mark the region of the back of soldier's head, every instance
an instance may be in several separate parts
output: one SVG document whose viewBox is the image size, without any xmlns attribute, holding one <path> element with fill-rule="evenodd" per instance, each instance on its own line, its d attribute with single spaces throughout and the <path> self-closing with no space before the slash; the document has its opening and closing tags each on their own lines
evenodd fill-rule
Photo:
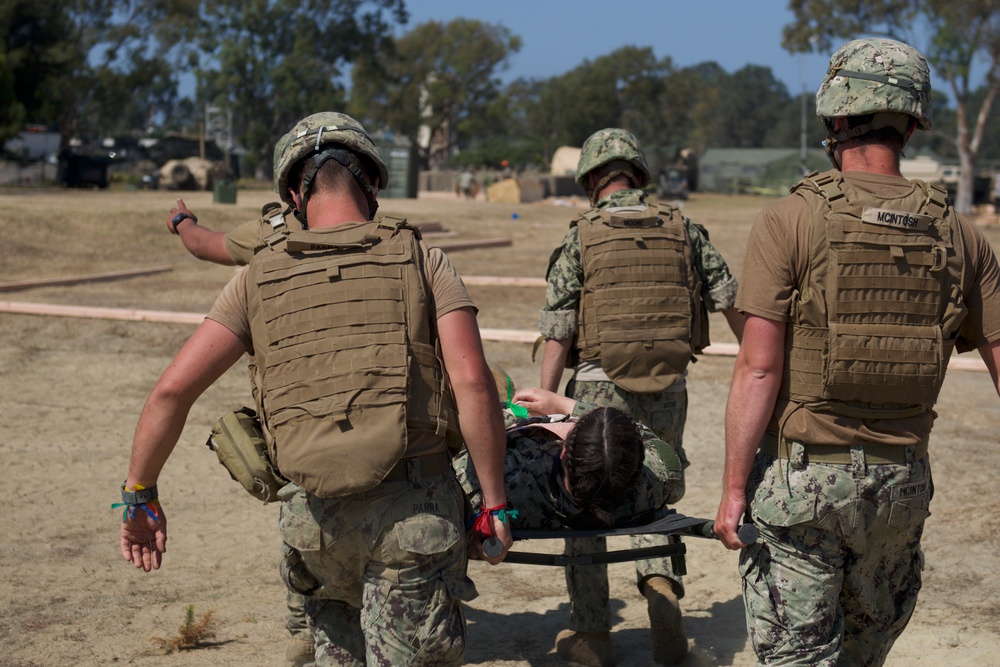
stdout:
<svg viewBox="0 0 1000 667">
<path fill-rule="evenodd" d="M 378 204 L 375 200 L 377 189 L 387 187 L 388 172 L 379 150 L 361 124 L 348 115 L 334 112 L 319 112 L 301 120 L 276 142 L 274 153 L 274 176 L 275 190 L 286 204 L 295 205 L 289 190 L 294 189 L 300 193 L 305 201 L 316 184 L 331 187 L 343 180 L 343 175 L 337 177 L 338 165 L 346 169 L 361 189 L 368 203 L 370 216 L 374 216 Z"/>
</svg>

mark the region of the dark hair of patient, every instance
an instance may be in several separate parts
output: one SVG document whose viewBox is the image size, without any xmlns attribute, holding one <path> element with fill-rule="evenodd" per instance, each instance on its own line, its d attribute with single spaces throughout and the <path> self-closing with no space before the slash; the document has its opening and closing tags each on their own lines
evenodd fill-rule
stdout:
<svg viewBox="0 0 1000 667">
<path fill-rule="evenodd" d="M 593 518 L 599 526 L 612 526 L 614 509 L 622 503 L 633 489 L 641 473 L 644 460 L 644 447 L 639 425 L 620 409 L 600 406 L 584 414 L 566 438 L 563 466 L 569 489 L 581 512 Z"/>
</svg>

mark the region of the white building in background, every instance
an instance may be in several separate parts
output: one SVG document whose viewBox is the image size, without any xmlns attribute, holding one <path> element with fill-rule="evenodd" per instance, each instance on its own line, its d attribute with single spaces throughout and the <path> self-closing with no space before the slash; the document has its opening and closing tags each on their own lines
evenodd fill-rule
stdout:
<svg viewBox="0 0 1000 667">
<path fill-rule="evenodd" d="M 21 132 L 15 137 L 4 142 L 3 147 L 4 152 L 28 161 L 36 161 L 54 157 L 60 148 L 60 133 L 37 129 L 28 129 Z"/>
</svg>

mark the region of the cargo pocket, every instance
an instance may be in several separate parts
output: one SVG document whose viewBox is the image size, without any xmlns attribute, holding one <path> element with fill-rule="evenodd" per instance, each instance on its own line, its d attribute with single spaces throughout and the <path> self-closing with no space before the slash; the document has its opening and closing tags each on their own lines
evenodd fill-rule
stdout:
<svg viewBox="0 0 1000 667">
<path fill-rule="evenodd" d="M 754 521 L 778 527 L 788 527 L 812 521 L 817 517 L 818 495 L 793 487 L 791 491 L 779 481 L 775 484 L 769 484 L 769 478 L 776 468 L 772 465 L 765 476 L 764 483 L 757 487 L 754 492 L 751 508 Z"/>
<path fill-rule="evenodd" d="M 421 513 L 398 522 L 394 527 L 395 537 L 400 549 L 421 556 L 430 556 L 447 552 L 465 537 L 456 522 L 435 514 Z"/>
<path fill-rule="evenodd" d="M 305 494 L 301 493 L 282 503 L 279 522 L 280 531 L 284 542 L 299 551 L 319 551 L 322 547 L 322 531 L 320 526 L 309 509 Z"/>
</svg>

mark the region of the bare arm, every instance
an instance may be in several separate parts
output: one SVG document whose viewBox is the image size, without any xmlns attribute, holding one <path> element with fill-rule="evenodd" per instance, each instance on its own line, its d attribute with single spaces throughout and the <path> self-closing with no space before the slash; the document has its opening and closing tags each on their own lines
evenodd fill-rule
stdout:
<svg viewBox="0 0 1000 667">
<path fill-rule="evenodd" d="M 160 378 L 146 402 L 136 428 L 126 485 L 133 489 L 138 485 L 148 488 L 155 485 L 161 470 L 177 442 L 192 404 L 206 389 L 240 358 L 245 351 L 244 345 L 233 333 L 213 320 L 204 320 Z M 166 520 L 161 511 L 158 519 L 140 511 L 133 512 L 121 525 L 121 550 L 124 558 L 145 571 L 159 568 L 166 541 Z"/>
<path fill-rule="evenodd" d="M 783 352 L 785 323 L 749 315 L 746 320 L 745 335 L 736 362 L 726 412 L 725 434 L 726 450 L 722 497 L 716 518 L 715 531 L 728 548 L 735 549 L 745 546 L 738 538 L 736 529 L 742 520 L 747 504 L 745 488 L 760 440 L 764 433 L 775 405 L 783 370 Z"/>
<path fill-rule="evenodd" d="M 559 386 L 572 343 L 572 338 L 558 340 L 549 338 L 545 340 L 543 352 L 540 388 L 554 392 L 558 391 Z"/>
<path fill-rule="evenodd" d="M 541 388 L 535 387 L 516 391 L 511 401 L 525 407 L 532 413 L 538 415 L 563 414 L 571 415 L 577 402 L 575 399 Z"/>
<path fill-rule="evenodd" d="M 452 311 L 440 317 L 437 321 L 444 364 L 449 377 L 458 411 L 460 429 L 480 483 L 483 506 L 490 507 L 505 505 L 507 501 L 503 477 L 506 440 L 496 386 L 486 361 L 474 310 L 467 307 Z M 500 557 L 485 559 L 494 564 L 502 561 L 512 542 L 507 526 L 495 517 L 493 527 L 496 534 L 505 545 Z"/>
<path fill-rule="evenodd" d="M 178 223 L 175 227 L 172 222 L 175 215 L 182 213 L 193 215 L 184 203 L 182 199 L 178 199 L 175 207 L 171 208 L 167 220 L 168 229 L 173 230 L 179 235 L 187 250 L 198 259 L 229 266 L 236 265 L 226 248 L 225 240 L 226 236 L 225 232 L 213 231 L 199 225 L 196 218 L 187 218 Z"/>
<path fill-rule="evenodd" d="M 1000 396 L 1000 375 L 997 374 L 1000 369 L 1000 339 L 979 348 L 980 354 L 986 365 L 998 394 Z"/>
<path fill-rule="evenodd" d="M 727 321 L 729 326 L 736 338 L 738 343 L 742 343 L 743 336 L 745 325 L 745 318 L 736 308 L 728 308 L 721 311 Z"/>
</svg>

